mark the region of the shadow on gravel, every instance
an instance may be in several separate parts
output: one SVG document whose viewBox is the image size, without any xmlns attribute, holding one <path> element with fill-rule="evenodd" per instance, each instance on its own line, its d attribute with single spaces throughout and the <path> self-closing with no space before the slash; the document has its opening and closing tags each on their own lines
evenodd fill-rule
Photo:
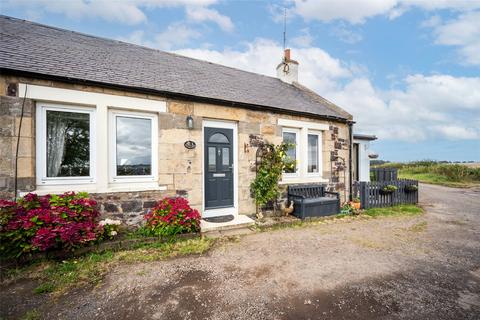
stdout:
<svg viewBox="0 0 480 320">
<path fill-rule="evenodd" d="M 470 272 L 460 271 L 453 271 L 448 275 L 438 270 L 423 270 L 414 270 L 408 275 L 404 273 L 381 279 L 373 279 L 337 288 L 331 291 L 318 291 L 302 296 L 292 296 L 282 300 L 271 310 L 272 314 L 276 314 L 278 319 L 369 319 L 468 319 L 480 319 L 480 279 Z"/>
</svg>

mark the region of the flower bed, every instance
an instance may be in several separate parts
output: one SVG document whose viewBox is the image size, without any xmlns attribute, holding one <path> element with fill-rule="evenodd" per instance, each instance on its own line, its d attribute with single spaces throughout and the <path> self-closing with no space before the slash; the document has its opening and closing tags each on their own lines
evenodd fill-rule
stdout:
<svg viewBox="0 0 480 320">
<path fill-rule="evenodd" d="M 57 249 L 66 250 L 72 250 L 106 238 L 112 237 L 113 228 L 98 223 L 99 214 L 94 200 L 89 199 L 86 193 L 67 192 L 61 195 L 53 195 L 39 196 L 29 193 L 16 202 L 0 200 L 0 257 L 5 258 L 19 257 L 24 254 Z"/>
</svg>

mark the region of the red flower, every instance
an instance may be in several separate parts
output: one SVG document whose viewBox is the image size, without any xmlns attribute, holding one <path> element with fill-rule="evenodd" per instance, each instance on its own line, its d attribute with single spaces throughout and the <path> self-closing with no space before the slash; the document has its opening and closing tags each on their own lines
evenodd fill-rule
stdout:
<svg viewBox="0 0 480 320">
<path fill-rule="evenodd" d="M 16 203 L 11 201 L 0 200 L 0 241 L 8 245 L 2 247 L 0 255 L 12 254 L 16 256 L 30 249 L 43 251 L 54 248 L 70 248 L 79 246 L 91 241 L 97 240 L 103 232 L 103 228 L 98 223 L 97 218 L 100 214 L 96 208 L 96 202 L 87 198 L 81 194 L 76 194 L 72 191 L 57 197 L 48 195 L 40 197 L 32 193 L 26 195 Z"/>
<path fill-rule="evenodd" d="M 190 232 L 195 232 L 199 230 L 200 224 L 200 215 L 198 211 L 190 207 L 187 199 L 180 197 L 163 198 L 158 204 L 147 213 L 144 217 L 146 221 L 146 229 L 150 231 L 152 234 L 161 235 Z"/>
</svg>

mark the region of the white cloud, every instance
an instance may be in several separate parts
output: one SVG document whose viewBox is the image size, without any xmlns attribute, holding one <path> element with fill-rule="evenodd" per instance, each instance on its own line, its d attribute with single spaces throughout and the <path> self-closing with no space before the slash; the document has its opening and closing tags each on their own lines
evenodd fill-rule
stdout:
<svg viewBox="0 0 480 320">
<path fill-rule="evenodd" d="M 189 43 L 190 40 L 199 38 L 202 35 L 197 31 L 188 27 L 183 24 L 173 24 L 169 25 L 167 29 L 161 33 L 155 36 L 155 41 L 159 49 L 170 50 L 179 46 L 183 46 Z"/>
<path fill-rule="evenodd" d="M 298 14 L 306 19 L 314 19 L 326 22 L 337 20 L 345 20 L 355 24 L 356 23 L 364 23 L 366 18 L 381 14 L 386 14 L 397 5 L 397 0 L 384 0 L 380 1 L 374 0 L 326 0 L 322 1 L 308 0 L 294 0 L 294 11 Z"/>
<path fill-rule="evenodd" d="M 234 29 L 234 25 L 229 17 L 222 15 L 216 10 L 203 7 L 197 7 L 193 8 L 187 7 L 187 17 L 191 20 L 197 22 L 201 22 L 210 21 L 216 23 L 222 30 L 230 32 Z"/>
<path fill-rule="evenodd" d="M 143 11 L 139 8 L 137 4 L 132 1 L 111 1 L 103 0 L 91 1 L 79 0 L 61 1 L 39 0 L 34 1 L 30 0 L 9 0 L 4 3 L 5 8 L 22 8 L 26 11 L 36 13 L 33 18 L 37 18 L 44 13 L 50 13 L 61 14 L 72 19 L 79 19 L 87 17 L 94 18 L 99 18 L 111 22 L 119 22 L 127 24 L 136 24 L 144 22 L 147 20 L 146 16 Z"/>
<path fill-rule="evenodd" d="M 201 33 L 195 30 L 190 28 L 184 24 L 178 23 L 173 23 L 166 28 L 163 32 L 157 34 L 152 37 L 147 37 L 145 31 L 141 30 L 137 30 L 124 37 L 116 38 L 119 40 L 144 46 L 164 50 L 172 50 L 185 45 L 189 44 L 191 40 L 198 39 L 201 35 Z"/>
<path fill-rule="evenodd" d="M 467 128 L 457 125 L 447 125 L 443 126 L 435 126 L 431 128 L 437 131 L 443 136 L 448 139 L 453 140 L 467 140 L 478 139 L 480 138 L 479 131 L 475 128 Z"/>
<path fill-rule="evenodd" d="M 350 44 L 354 44 L 362 40 L 363 39 L 362 35 L 357 32 L 356 32 L 349 28 L 343 23 L 340 23 L 334 27 L 333 28 L 331 32 L 332 35 L 336 37 L 340 40 L 346 43 Z"/>
<path fill-rule="evenodd" d="M 423 23 L 423 26 L 433 28 L 433 32 L 435 37 L 435 44 L 442 45 L 455 46 L 459 48 L 458 51 L 462 59 L 462 62 L 466 64 L 476 65 L 480 65 L 480 11 L 473 11 L 458 15 L 455 19 L 444 22 L 438 17 L 433 17 Z"/>
<path fill-rule="evenodd" d="M 147 21 L 146 10 L 165 7 L 185 7 L 189 18 L 193 21 L 199 22 L 210 21 L 214 22 L 220 26 L 223 30 L 229 31 L 233 30 L 233 24 L 229 17 L 222 15 L 217 11 L 207 7 L 217 2 L 217 0 L 125 0 L 121 1 L 103 0 L 59 0 L 55 1 L 49 0 L 6 0 L 1 4 L 6 8 L 13 8 L 17 9 L 21 8 L 30 15 L 32 19 L 38 19 L 43 13 L 50 13 L 61 14 L 73 19 L 92 18 L 99 18 L 111 22 L 117 22 L 132 25 L 142 23 Z"/>
<path fill-rule="evenodd" d="M 324 0 L 320 1 L 316 0 L 294 0 L 293 11 L 304 18 L 308 20 L 312 19 L 327 22 L 337 20 L 344 20 L 354 24 L 360 24 L 365 22 L 369 18 L 380 15 L 385 15 L 392 19 L 396 18 L 412 7 L 417 7 L 429 11 L 433 10 L 448 9 L 460 11 L 473 10 L 471 9 L 480 8 L 480 1 L 472 0 L 458 0 L 454 1 L 444 0 L 433 0 L 429 1 L 423 0 Z"/>
<path fill-rule="evenodd" d="M 470 139 L 480 139 L 480 77 L 455 77 L 448 75 L 426 75 L 418 74 L 410 75 L 399 81 L 404 90 L 384 91 L 377 89 L 368 78 L 368 72 L 353 64 L 347 63 L 333 57 L 320 48 L 294 48 L 292 50 L 292 57 L 300 63 L 299 76 L 300 82 L 353 114 L 357 122 L 356 131 L 375 134 L 382 139 L 413 141 L 437 138 L 443 138 L 455 140 Z M 275 76 L 275 68 L 281 58 L 282 49 L 279 44 L 267 39 L 258 39 L 252 43 L 245 44 L 245 50 L 230 50 L 182 49 L 175 52 L 185 55 L 271 76 Z"/>
<path fill-rule="evenodd" d="M 308 47 L 312 45 L 314 38 L 312 37 L 308 28 L 306 28 L 301 30 L 301 34 L 295 37 L 294 36 L 290 42 L 294 45 L 298 47 Z"/>
<path fill-rule="evenodd" d="M 258 39 L 251 43 L 245 44 L 245 51 L 226 49 L 222 51 L 203 49 L 189 49 L 175 50 L 176 53 L 225 65 L 274 77 L 276 73 L 275 68 L 281 62 L 282 54 L 282 48 L 276 43 L 270 40 L 262 39 Z M 337 81 L 348 78 L 352 76 L 352 71 L 348 68 L 339 60 L 332 57 L 320 48 L 297 48 L 292 50 L 292 58 L 300 62 L 299 69 L 299 73 L 300 82 L 308 84 L 313 88 L 321 88 L 324 90 L 332 90 L 336 87 Z"/>
<path fill-rule="evenodd" d="M 439 75 L 427 76 L 418 74 L 407 76 L 403 81 L 406 89 L 384 92 L 374 88 L 368 79 L 355 79 L 336 92 L 328 93 L 328 97 L 354 114 L 358 129 L 362 131 L 375 133 L 383 139 L 391 139 L 411 141 L 417 141 L 432 138 L 443 138 L 460 140 L 465 139 L 480 139 L 480 94 L 477 89 L 480 85 L 480 77 L 454 77 L 447 75 Z"/>
</svg>

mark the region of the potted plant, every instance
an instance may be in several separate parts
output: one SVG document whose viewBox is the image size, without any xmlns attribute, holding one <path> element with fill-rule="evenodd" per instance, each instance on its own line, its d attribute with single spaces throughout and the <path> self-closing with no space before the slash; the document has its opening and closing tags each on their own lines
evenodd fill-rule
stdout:
<svg viewBox="0 0 480 320">
<path fill-rule="evenodd" d="M 356 197 L 355 197 L 351 200 L 353 201 L 350 201 L 349 205 L 356 210 L 359 210 L 361 206 L 360 198 Z"/>
<path fill-rule="evenodd" d="M 408 185 L 406 186 L 405 187 L 405 192 L 410 193 L 418 191 L 418 186 L 416 185 Z"/>
<path fill-rule="evenodd" d="M 387 186 L 383 186 L 380 190 L 380 193 L 385 195 L 394 193 L 398 188 L 396 186 L 392 185 L 385 185 Z"/>
<path fill-rule="evenodd" d="M 353 212 L 353 208 L 351 207 L 349 203 L 345 203 L 341 208 L 340 214 L 351 214 Z"/>
</svg>

